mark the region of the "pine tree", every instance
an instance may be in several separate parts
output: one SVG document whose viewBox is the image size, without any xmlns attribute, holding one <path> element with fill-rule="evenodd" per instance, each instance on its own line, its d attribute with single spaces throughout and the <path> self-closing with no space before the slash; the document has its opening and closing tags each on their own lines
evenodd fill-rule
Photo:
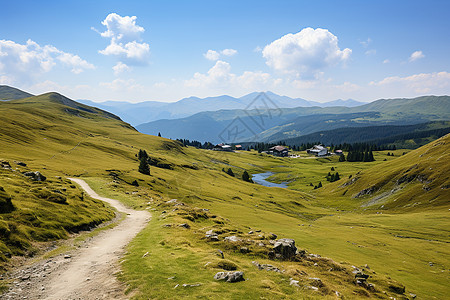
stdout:
<svg viewBox="0 0 450 300">
<path fill-rule="evenodd" d="M 338 172 L 336 172 L 335 176 L 334 181 L 340 180 L 340 176 Z"/>
<path fill-rule="evenodd" d="M 242 175 L 242 179 L 247 182 L 253 182 L 250 177 L 250 176 L 246 170 L 245 169 Z"/>
<path fill-rule="evenodd" d="M 322 183 L 320 181 L 317 187 L 317 188 L 321 188 L 322 187 Z"/>
<path fill-rule="evenodd" d="M 159 137 L 161 137 L 161 133 L 159 131 L 158 136 Z"/>
<path fill-rule="evenodd" d="M 375 161 L 373 154 L 373 153 L 371 150 L 369 153 L 369 160 L 370 162 Z"/>
<path fill-rule="evenodd" d="M 341 154 L 339 158 L 339 162 L 345 162 L 346 160 L 344 154 Z"/>
<path fill-rule="evenodd" d="M 150 168 L 147 161 L 148 160 L 142 159 L 141 158 L 138 171 L 143 174 L 148 175 L 150 175 Z"/>
<path fill-rule="evenodd" d="M 335 170 L 334 167 L 331 167 L 331 171 L 334 171 Z"/>
<path fill-rule="evenodd" d="M 332 174 L 330 178 L 330 182 L 334 182 L 335 180 L 335 174 Z"/>
<path fill-rule="evenodd" d="M 233 177 L 235 176 L 232 170 L 231 169 L 230 167 L 227 171 L 227 174 Z"/>
</svg>

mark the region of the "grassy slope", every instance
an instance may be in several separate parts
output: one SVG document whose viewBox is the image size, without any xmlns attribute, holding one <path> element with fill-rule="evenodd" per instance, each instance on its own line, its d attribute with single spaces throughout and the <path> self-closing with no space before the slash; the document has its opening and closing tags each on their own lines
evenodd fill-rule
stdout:
<svg viewBox="0 0 450 300">
<path fill-rule="evenodd" d="M 16 88 L 4 85 L 0 85 L 0 100 L 11 100 L 24 98 L 33 96 L 32 94 L 25 92 Z"/>
<path fill-rule="evenodd" d="M 333 165 L 346 176 L 376 165 L 384 165 L 383 158 L 393 161 L 398 159 L 399 153 L 393 158 L 381 153 L 376 154 L 377 161 L 372 163 L 338 164 L 335 159 L 305 159 L 293 160 L 269 157 L 252 152 L 222 153 L 185 148 L 169 140 L 141 134 L 118 120 L 84 111 L 72 111 L 49 95 L 0 104 L 1 120 L 0 143 L 4 159 L 26 161 L 32 170 L 44 170 L 47 176 L 83 176 L 101 194 L 118 198 L 134 207 L 155 209 L 152 223 L 129 245 L 129 251 L 123 263 L 124 271 L 121 277 L 141 292 L 136 295 L 159 298 L 184 295 L 213 296 L 225 291 L 232 297 L 257 297 L 265 295 L 270 298 L 290 297 L 294 298 L 330 295 L 335 289 L 350 297 L 366 292 L 353 284 L 349 264 L 342 264 L 342 271 L 335 273 L 329 271 L 328 260 L 318 261 L 318 267 L 311 264 L 267 261 L 262 250 L 254 249 L 251 255 L 243 255 L 236 249 L 223 242 L 209 244 L 203 239 L 205 231 L 211 228 L 224 231 L 223 235 L 237 234 L 243 236 L 251 229 L 261 229 L 264 236 L 273 231 L 280 237 L 291 237 L 296 240 L 299 248 L 360 266 L 368 263 L 377 274 L 372 280 L 380 290 L 387 290 L 388 276 L 405 284 L 408 290 L 424 295 L 440 298 L 448 293 L 448 272 L 445 266 L 448 261 L 445 244 L 421 239 L 409 239 L 395 238 L 391 233 L 409 228 L 414 220 L 420 219 L 424 229 L 415 229 L 420 236 L 435 235 L 436 240 L 446 240 L 442 231 L 446 224 L 443 212 L 431 206 L 393 215 L 387 214 L 379 215 L 372 211 L 357 210 L 352 198 L 333 195 L 341 201 L 337 205 L 325 190 L 331 191 L 344 180 L 329 185 L 323 178 Z M 301 191 L 262 187 L 230 177 L 220 170 L 230 166 L 238 176 L 246 169 L 253 173 L 268 170 L 284 173 L 274 176 L 274 180 L 296 179 L 289 186 Z M 226 258 L 245 271 L 248 282 L 231 285 L 214 282 L 211 277 L 221 269 L 214 265 L 219 261 L 216 255 L 216 248 L 223 249 Z M 171 165 L 172 170 L 152 167 L 150 177 L 138 173 L 136 154 L 139 148 L 146 149 L 150 156 Z M 311 284 L 308 278 L 319 276 L 325 284 L 318 293 L 308 289 L 289 286 L 289 276 L 301 281 L 302 286 Z M 251 260 L 271 263 L 288 271 L 283 275 L 273 272 L 259 271 L 251 264 Z M 201 287 L 173 289 L 174 284 L 201 282 Z M 163 203 L 174 198 L 185 203 L 184 207 L 172 207 Z M 321 179 L 325 188 L 314 191 L 307 184 Z M 435 261 L 435 266 L 432 270 L 423 265 L 423 260 Z M 190 230 L 177 227 L 184 222 L 192 225 Z M 418 257 L 404 249 L 417 249 Z M 135 178 L 141 186 L 135 187 L 130 184 Z M 207 218 L 198 217 L 205 213 L 200 209 L 208 209 Z M 435 272 L 439 280 L 433 280 L 431 270 Z M 177 280 L 167 280 L 174 275 Z M 174 224 L 166 228 L 162 224 Z M 300 275 L 301 270 L 309 275 Z M 413 272 L 416 267 L 420 274 Z M 260 238 L 255 234 L 252 239 Z"/>
</svg>

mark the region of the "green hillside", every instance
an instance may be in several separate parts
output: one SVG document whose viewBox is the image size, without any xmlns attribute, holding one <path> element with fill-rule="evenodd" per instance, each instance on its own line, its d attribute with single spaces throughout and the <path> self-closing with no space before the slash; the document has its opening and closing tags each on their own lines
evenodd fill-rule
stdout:
<svg viewBox="0 0 450 300">
<path fill-rule="evenodd" d="M 247 151 L 228 153 L 195 149 L 167 139 L 142 134 L 113 115 L 98 109 L 76 103 L 58 94 L 50 93 L 44 95 L 0 103 L 0 140 L 1 158 L 19 171 L 2 170 L 0 200 L 5 210 L 0 213 L 0 224 L 14 224 L 18 234 L 2 237 L 2 259 L 9 263 L 6 247 L 15 255 L 37 253 L 28 244 L 63 237 L 79 225 L 97 223 L 111 217 L 111 212 L 92 199 L 81 201 L 79 190 L 71 187 L 65 177 L 83 177 L 100 195 L 118 199 L 137 209 L 148 209 L 154 214 L 147 227 L 132 241 L 122 262 L 122 279 L 135 299 L 192 297 L 205 298 L 222 297 L 252 299 L 265 297 L 270 299 L 335 298 L 337 292 L 347 298 L 376 297 L 382 299 L 408 297 L 410 292 L 425 298 L 441 299 L 449 294 L 448 257 L 448 203 L 437 193 L 448 180 L 448 164 L 443 156 L 432 167 L 437 173 L 428 177 L 433 179 L 429 193 L 420 194 L 421 204 L 403 208 L 395 206 L 377 215 L 378 209 L 363 206 L 365 198 L 351 198 L 361 190 L 369 188 L 371 181 L 384 172 L 402 171 L 408 157 L 425 166 L 430 156 L 416 156 L 415 151 L 402 157 L 403 150 L 395 150 L 395 156 L 387 157 L 385 152 L 376 152 L 374 163 L 339 163 L 337 157 L 316 159 L 301 153 L 299 159 L 279 158 Z M 301 254 L 292 260 L 270 258 L 274 238 L 293 238 Z M 289 182 L 289 189 L 269 188 L 241 180 L 244 169 L 252 174 L 270 171 L 275 173 L 269 180 Z M 244 272 L 246 281 L 233 284 L 215 281 L 212 277 L 219 271 L 235 268 Z M 139 174 L 137 152 L 144 148 L 151 158 L 150 175 Z M 32 182 L 20 172 L 26 170 L 39 171 L 48 178 L 43 182 Z M 357 284 L 354 272 L 356 267 L 368 275 L 371 286 Z M 67 214 L 80 205 L 84 207 L 70 225 L 62 222 Z M 325 177 L 332 167 L 345 178 L 333 183 L 327 182 Z M 361 176 L 347 193 L 340 187 L 351 174 L 355 178 Z M 252 261 L 275 266 L 282 272 L 259 270 Z M 415 203 L 414 193 L 419 193 L 413 185 L 410 201 L 400 200 L 403 206 Z M 217 233 L 218 240 L 210 240 L 204 235 L 209 229 Z M 194 287 L 174 289 L 175 284 L 201 284 Z M 24 241 L 21 247 L 14 246 L 14 236 Z M 309 184 L 323 182 L 323 187 L 315 190 Z M 65 196 L 67 204 L 51 201 Z M 400 238 L 413 231 L 416 238 Z M 222 172 L 231 167 L 235 177 Z M 217 248 L 224 252 L 224 260 L 217 255 Z M 298 287 L 290 284 L 290 277 L 298 281 Z M 229 236 L 236 236 L 236 242 L 226 241 Z M 385 203 L 398 202 L 390 198 Z M 16 162 L 27 163 L 25 168 Z M 431 269 L 427 262 L 435 263 Z M 15 209 L 11 210 L 8 198 Z M 94 209 L 100 213 L 89 214 Z M 32 197 L 25 197 L 30 190 Z M 438 173 L 443 179 L 435 179 Z"/>
<path fill-rule="evenodd" d="M 357 127 L 347 127 L 324 131 L 320 131 L 310 134 L 283 140 L 287 145 L 299 145 L 309 143 L 314 143 L 319 141 L 325 145 L 349 143 L 356 143 L 367 142 L 379 145 L 391 144 L 395 144 L 397 148 L 417 148 L 450 132 L 450 121 L 437 121 L 411 125 L 389 125 L 379 126 Z"/>
<path fill-rule="evenodd" d="M 16 88 L 5 85 L 0 85 L 0 100 L 14 100 L 34 96 L 31 94 L 23 91 Z"/>
</svg>

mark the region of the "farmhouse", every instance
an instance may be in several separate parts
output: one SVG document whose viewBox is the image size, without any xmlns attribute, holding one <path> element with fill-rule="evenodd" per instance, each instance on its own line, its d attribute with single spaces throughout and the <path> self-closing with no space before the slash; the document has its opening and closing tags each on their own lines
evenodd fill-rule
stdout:
<svg viewBox="0 0 450 300">
<path fill-rule="evenodd" d="M 267 153 L 276 156 L 283 157 L 287 157 L 289 154 L 289 152 L 287 148 L 283 146 L 277 145 L 278 146 L 271 147 Z"/>
<path fill-rule="evenodd" d="M 235 145 L 235 150 L 242 150 L 242 145 Z"/>
<path fill-rule="evenodd" d="M 231 152 L 233 151 L 231 146 L 230 145 L 226 145 L 226 144 L 221 143 L 216 145 L 213 148 L 214 151 L 224 151 Z"/>
<path fill-rule="evenodd" d="M 321 145 L 314 145 L 312 148 L 308 149 L 307 148 L 307 153 L 316 155 L 317 156 L 326 156 L 328 153 L 328 149 L 325 147 Z"/>
</svg>

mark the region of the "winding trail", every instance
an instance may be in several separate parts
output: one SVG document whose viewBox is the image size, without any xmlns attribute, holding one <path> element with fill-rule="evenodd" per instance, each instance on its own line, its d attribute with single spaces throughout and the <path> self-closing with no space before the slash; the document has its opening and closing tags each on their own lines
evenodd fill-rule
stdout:
<svg viewBox="0 0 450 300">
<path fill-rule="evenodd" d="M 31 277 L 30 283 L 16 291 L 12 290 L 4 295 L 6 299 L 38 299 L 128 299 L 124 294 L 125 286 L 116 279 L 114 274 L 120 271 L 119 264 L 119 258 L 124 254 L 124 248 L 149 221 L 150 215 L 147 211 L 139 211 L 127 208 L 117 200 L 101 197 L 82 179 L 68 178 L 78 184 L 92 197 L 107 202 L 119 211 L 127 214 L 126 218 L 118 225 L 95 236 L 81 248 L 71 252 L 69 258 L 65 255 L 54 258 L 38 266 L 31 266 L 28 275 L 22 271 L 25 276 Z M 18 277 L 18 281 L 23 281 L 23 277 Z"/>
</svg>

